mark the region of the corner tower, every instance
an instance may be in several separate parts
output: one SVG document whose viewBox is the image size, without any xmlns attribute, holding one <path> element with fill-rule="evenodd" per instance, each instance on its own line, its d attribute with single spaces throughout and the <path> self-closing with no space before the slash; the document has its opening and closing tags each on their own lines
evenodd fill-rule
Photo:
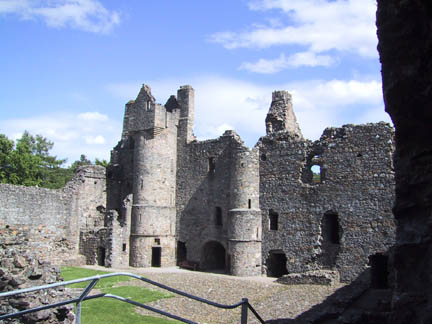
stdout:
<svg viewBox="0 0 432 324">
<path fill-rule="evenodd" d="M 155 103 L 149 86 L 143 85 L 135 101 L 127 103 L 123 136 L 133 136 L 134 148 L 133 177 L 133 197 L 130 244 L 130 265 L 137 267 L 162 266 L 170 266 L 175 265 L 175 221 L 176 215 L 175 204 L 176 182 L 177 136 L 177 127 L 180 113 L 171 99 L 170 109 Z"/>
<path fill-rule="evenodd" d="M 236 142 L 232 152 L 231 178 L 230 189 L 230 210 L 228 211 L 229 223 L 228 231 L 229 265 L 231 274 L 237 276 L 254 276 L 261 275 L 262 254 L 261 251 L 262 219 L 259 201 L 259 174 L 258 155 L 256 150 L 251 150 Z"/>
</svg>

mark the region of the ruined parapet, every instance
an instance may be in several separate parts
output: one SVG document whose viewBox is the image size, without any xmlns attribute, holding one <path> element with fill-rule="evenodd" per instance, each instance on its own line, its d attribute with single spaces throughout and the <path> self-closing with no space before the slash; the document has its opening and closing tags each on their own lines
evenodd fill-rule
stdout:
<svg viewBox="0 0 432 324">
<path fill-rule="evenodd" d="M 274 91 L 272 94 L 272 100 L 270 108 L 265 121 L 266 125 L 266 131 L 267 135 L 274 132 L 287 131 L 300 138 L 303 138 L 300 128 L 297 122 L 296 117 L 293 110 L 292 99 L 291 94 L 287 91 Z"/>
<path fill-rule="evenodd" d="M 149 86 L 143 85 L 137 97 L 134 101 L 129 101 L 126 105 L 123 127 L 122 138 L 124 140 L 135 132 L 140 131 L 145 131 L 153 136 L 157 136 L 164 129 L 176 124 L 178 120 L 178 109 L 172 109 L 174 105 L 170 105 L 169 111 L 163 106 L 156 103 Z"/>
<path fill-rule="evenodd" d="M 258 156 L 256 151 L 250 151 L 238 143 L 233 149 L 233 154 L 231 172 L 230 209 L 228 212 L 229 221 L 228 234 L 228 244 L 230 260 L 230 273 L 239 276 L 252 276 L 261 274 L 261 212 L 259 208 L 259 179 Z"/>
</svg>

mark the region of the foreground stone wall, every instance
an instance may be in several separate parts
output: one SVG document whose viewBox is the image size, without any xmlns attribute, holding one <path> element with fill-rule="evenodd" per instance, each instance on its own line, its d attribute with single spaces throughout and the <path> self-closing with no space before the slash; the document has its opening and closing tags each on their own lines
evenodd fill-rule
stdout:
<svg viewBox="0 0 432 324">
<path fill-rule="evenodd" d="M 432 62 L 432 44 L 431 40 L 432 28 L 432 3 L 427 0 L 404 1 L 400 0 L 388 1 L 378 0 L 377 20 L 380 58 L 382 63 L 383 88 L 386 111 L 390 114 L 396 129 L 395 171 L 396 175 L 396 200 L 393 214 L 397 220 L 397 242 L 395 247 L 394 266 L 396 285 L 393 295 L 393 312 L 390 323 L 432 323 L 432 262 L 432 233 L 431 229 L 432 199 L 431 191 L 432 185 L 432 116 L 431 112 L 432 92 Z"/>
</svg>

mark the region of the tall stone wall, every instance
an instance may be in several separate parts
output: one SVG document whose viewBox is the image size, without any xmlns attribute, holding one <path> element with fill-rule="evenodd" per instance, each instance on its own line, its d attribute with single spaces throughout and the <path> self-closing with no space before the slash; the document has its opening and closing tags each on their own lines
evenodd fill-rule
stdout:
<svg viewBox="0 0 432 324">
<path fill-rule="evenodd" d="M 285 253 L 287 272 L 301 272 L 319 269 L 339 269 L 342 281 L 352 281 L 367 265 L 369 256 L 378 253 L 385 253 L 395 240 L 395 226 L 391 213 L 394 196 L 394 177 L 392 169 L 393 129 L 386 123 L 362 125 L 346 125 L 340 128 L 329 128 L 325 130 L 320 140 L 315 142 L 306 141 L 288 132 L 273 133 L 261 138 L 258 145 L 260 150 L 260 195 L 263 226 L 263 264 L 269 265 L 272 253 Z M 277 217 L 278 226 L 271 226 L 271 217 Z M 321 175 L 313 180 L 312 173 L 313 169 Z"/>
<path fill-rule="evenodd" d="M 208 242 L 217 242 L 227 249 L 228 214 L 230 194 L 231 146 L 231 142 L 237 140 L 238 135 L 228 132 L 217 140 L 212 140 L 201 142 L 193 142 L 187 146 L 178 159 L 176 199 L 177 205 L 177 235 L 179 241 L 186 243 L 187 257 L 190 261 L 200 262 L 203 252 L 202 248 Z"/>
</svg>

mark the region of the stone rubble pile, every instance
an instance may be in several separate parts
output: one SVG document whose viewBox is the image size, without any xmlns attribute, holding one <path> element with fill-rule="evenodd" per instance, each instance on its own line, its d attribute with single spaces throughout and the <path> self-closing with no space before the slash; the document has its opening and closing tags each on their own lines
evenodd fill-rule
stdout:
<svg viewBox="0 0 432 324">
<path fill-rule="evenodd" d="M 61 280 L 59 268 L 41 260 L 22 243 L 25 242 L 25 238 L 11 230 L 2 230 L 0 241 L 0 292 L 10 291 L 48 284 L 56 282 Z M 3 315 L 35 307 L 49 304 L 63 300 L 72 298 L 63 286 L 58 288 L 22 294 L 9 297 L 0 298 L 0 314 Z M 71 312 L 73 305 L 67 305 L 58 308 L 45 310 L 28 314 L 16 319 L 0 320 L 0 324 L 19 323 L 27 323 L 49 324 L 54 323 L 71 324 L 75 323 L 75 315 Z"/>
</svg>

